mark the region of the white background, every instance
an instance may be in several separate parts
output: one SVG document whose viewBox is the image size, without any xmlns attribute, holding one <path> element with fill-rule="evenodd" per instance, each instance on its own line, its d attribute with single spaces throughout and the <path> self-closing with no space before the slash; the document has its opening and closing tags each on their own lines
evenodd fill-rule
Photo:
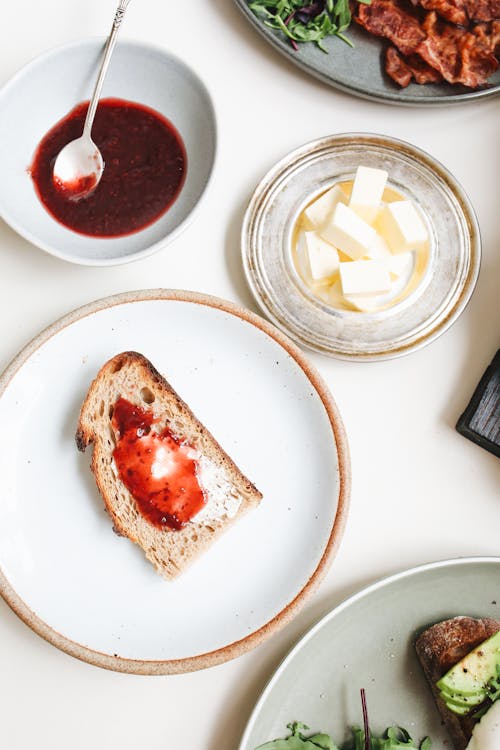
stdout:
<svg viewBox="0 0 500 750">
<path fill-rule="evenodd" d="M 366 583 L 411 565 L 455 556 L 499 553 L 500 461 L 456 434 L 452 427 L 499 344 L 500 313 L 500 245 L 498 213 L 498 100 L 428 110 L 395 107 L 353 99 L 311 79 L 269 49 L 229 0 L 133 0 L 122 29 L 122 35 L 162 45 L 185 59 L 202 76 L 213 96 L 219 122 L 219 152 L 213 182 L 193 224 L 169 247 L 143 262 L 109 269 L 80 268 L 49 257 L 0 224 L 0 365 L 2 369 L 31 337 L 71 308 L 112 293 L 161 285 L 211 293 L 256 309 L 241 273 L 239 234 L 244 208 L 257 181 L 278 158 L 306 141 L 335 132 L 369 130 L 403 138 L 430 152 L 455 174 L 468 193 L 477 212 L 483 239 L 483 263 L 479 282 L 468 309 L 450 331 L 423 351 L 388 363 L 357 365 L 311 356 L 331 388 L 345 421 L 352 453 L 353 488 L 351 512 L 342 548 L 319 592 L 290 626 L 251 654 L 209 671 L 177 677 L 136 677 L 105 672 L 72 659 L 39 639 L 0 602 L 0 743 L 9 750 L 86 748 L 131 749 L 235 750 L 253 704 L 273 670 L 297 637 L 324 612 Z M 28 0 L 24 3 L 3 1 L 0 28 L 0 84 L 41 51 L 80 37 L 106 33 L 114 11 L 114 0 Z"/>
</svg>

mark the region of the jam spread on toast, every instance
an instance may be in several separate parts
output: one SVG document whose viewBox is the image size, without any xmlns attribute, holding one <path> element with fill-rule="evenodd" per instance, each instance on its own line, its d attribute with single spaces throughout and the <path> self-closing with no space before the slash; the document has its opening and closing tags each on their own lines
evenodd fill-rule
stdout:
<svg viewBox="0 0 500 750">
<path fill-rule="evenodd" d="M 127 235 L 145 228 L 158 219 L 174 202 L 182 189 L 187 167 L 186 151 L 180 135 L 170 121 L 154 110 L 137 103 L 113 98 L 100 100 L 92 130 L 92 137 L 102 154 L 105 166 L 100 182 L 91 194 L 79 200 L 73 199 L 53 181 L 53 168 L 55 159 L 64 146 L 82 134 L 88 103 L 79 104 L 44 136 L 37 148 L 30 171 L 38 197 L 47 210 L 57 221 L 76 232 L 89 236 L 104 237 L 115 237 Z M 74 185 L 71 192 L 76 196 L 83 185 Z"/>
<path fill-rule="evenodd" d="M 119 477 L 134 498 L 141 515 L 158 528 L 180 529 L 194 517 L 206 504 L 206 499 L 197 474 L 196 453 L 192 446 L 177 437 L 166 427 L 160 433 L 152 428 L 156 420 L 151 410 L 144 410 L 120 396 L 114 407 L 112 423 L 117 439 L 113 455 Z"/>
</svg>

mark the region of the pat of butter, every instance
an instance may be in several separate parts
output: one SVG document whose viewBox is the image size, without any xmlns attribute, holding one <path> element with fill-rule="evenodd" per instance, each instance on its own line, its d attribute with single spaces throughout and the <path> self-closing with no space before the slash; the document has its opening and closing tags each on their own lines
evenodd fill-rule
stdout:
<svg viewBox="0 0 500 750">
<path fill-rule="evenodd" d="M 380 236 L 377 232 L 374 243 L 371 247 L 366 257 L 367 259 L 378 260 L 383 260 L 389 263 L 396 256 L 393 256 L 386 242 L 381 235 Z"/>
<path fill-rule="evenodd" d="M 349 205 L 361 218 L 370 223 L 375 219 L 379 211 L 388 176 L 387 171 L 363 166 L 359 166 L 357 169 L 352 189 Z"/>
<path fill-rule="evenodd" d="M 378 299 L 376 295 L 344 295 L 344 300 L 352 307 L 356 310 L 362 312 L 372 312 L 378 308 Z"/>
<path fill-rule="evenodd" d="M 371 249 L 377 240 L 377 233 L 369 224 L 363 221 L 352 209 L 340 202 L 336 207 L 332 219 L 323 228 L 320 233 L 323 238 L 355 261 L 370 254 Z"/>
<path fill-rule="evenodd" d="M 328 286 L 324 286 L 317 289 L 316 294 L 319 298 L 328 304 L 338 309 L 343 309 L 345 306 L 345 299 L 342 293 L 340 281 L 337 279 L 334 283 Z"/>
<path fill-rule="evenodd" d="M 329 283 L 333 275 L 338 271 L 339 265 L 339 256 L 336 248 L 324 240 L 314 231 L 303 233 L 310 274 L 313 280 L 317 283 Z"/>
<path fill-rule="evenodd" d="M 410 250 L 422 250 L 426 247 L 428 240 L 427 230 L 419 214 L 411 201 L 398 201 L 387 204 L 381 212 L 377 219 L 377 228 L 387 242 L 393 254 L 406 252 Z"/>
<path fill-rule="evenodd" d="M 391 256 L 388 263 L 391 276 L 396 279 L 405 276 L 409 276 L 413 268 L 414 258 L 412 251 L 401 253 Z"/>
<path fill-rule="evenodd" d="M 390 290 L 391 286 L 390 275 L 386 261 L 376 260 L 361 260 L 352 262 L 340 263 L 339 267 L 342 290 L 344 295 L 372 295 L 385 293 Z"/>
<path fill-rule="evenodd" d="M 413 265 L 413 253 L 409 251 L 397 254 L 392 254 L 387 244 L 381 235 L 377 234 L 377 239 L 366 258 L 374 260 L 381 260 L 386 263 L 392 279 L 395 280 L 403 276 L 409 276 Z"/>
<path fill-rule="evenodd" d="M 346 204 L 347 200 L 345 195 L 338 185 L 333 186 L 310 204 L 303 212 L 306 222 L 307 228 L 312 229 L 321 229 L 334 211 L 338 203 Z"/>
</svg>

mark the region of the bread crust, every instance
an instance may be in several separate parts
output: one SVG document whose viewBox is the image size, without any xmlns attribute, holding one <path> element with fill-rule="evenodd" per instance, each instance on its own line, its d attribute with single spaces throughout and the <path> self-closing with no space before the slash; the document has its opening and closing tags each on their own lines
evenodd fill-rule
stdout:
<svg viewBox="0 0 500 750">
<path fill-rule="evenodd" d="M 261 501 L 262 494 L 248 479 L 162 375 L 156 369 L 148 359 L 138 352 L 128 351 L 117 355 L 104 364 L 91 384 L 82 405 L 75 437 L 77 447 L 81 452 L 93 443 L 91 467 L 99 490 L 116 532 L 142 547 L 147 557 L 161 575 L 168 579 L 174 578 L 240 516 Z M 116 442 L 111 418 L 114 405 L 121 395 L 142 408 L 150 408 L 161 423 L 172 429 L 175 434 L 185 439 L 204 456 L 215 463 L 219 473 L 242 501 L 234 518 L 216 518 L 208 524 L 201 524 L 194 518 L 180 530 L 158 529 L 141 515 L 132 496 L 113 469 L 113 452 Z"/>
<path fill-rule="evenodd" d="M 456 750 L 465 750 L 470 739 L 475 722 L 472 718 L 459 716 L 450 711 L 440 696 L 436 683 L 447 671 L 481 643 L 500 630 L 500 621 L 492 618 L 476 618 L 465 616 L 459 616 L 434 624 L 419 635 L 415 643 L 416 652 L 432 691 L 437 707 L 451 737 Z"/>
</svg>

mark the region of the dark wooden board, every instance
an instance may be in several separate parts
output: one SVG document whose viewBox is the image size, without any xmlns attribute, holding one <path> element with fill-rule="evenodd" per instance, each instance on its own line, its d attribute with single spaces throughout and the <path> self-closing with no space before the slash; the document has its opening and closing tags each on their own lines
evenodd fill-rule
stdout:
<svg viewBox="0 0 500 750">
<path fill-rule="evenodd" d="M 500 349 L 484 374 L 467 407 L 459 419 L 456 428 L 458 432 L 500 458 Z"/>
</svg>

